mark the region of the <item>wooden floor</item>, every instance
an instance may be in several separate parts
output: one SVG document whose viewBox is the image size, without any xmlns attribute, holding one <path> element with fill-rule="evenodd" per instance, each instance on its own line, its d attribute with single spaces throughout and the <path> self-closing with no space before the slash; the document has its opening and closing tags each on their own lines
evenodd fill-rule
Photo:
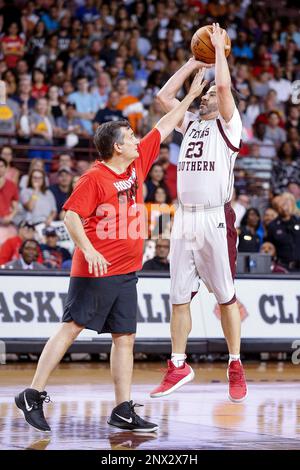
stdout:
<svg viewBox="0 0 300 470">
<path fill-rule="evenodd" d="M 136 363 L 132 398 L 135 402 L 145 404 L 144 408 L 139 408 L 138 412 L 160 425 L 157 433 L 139 434 L 112 428 L 106 424 L 106 419 L 114 405 L 112 388 L 107 363 L 83 363 L 61 364 L 58 370 L 54 373 L 47 389 L 52 401 L 45 406 L 45 413 L 53 432 L 50 436 L 40 433 L 27 425 L 14 404 L 13 397 L 19 391 L 28 386 L 34 370 L 35 364 L 13 364 L 0 366 L 0 449 L 182 449 L 300 449 L 300 366 L 280 363 L 254 363 L 245 365 L 249 386 L 249 396 L 244 404 L 232 404 L 227 398 L 226 364 L 209 364 L 193 365 L 196 375 L 194 382 L 185 386 L 179 391 L 163 399 L 150 399 L 148 393 L 161 379 L 160 363 Z"/>
</svg>

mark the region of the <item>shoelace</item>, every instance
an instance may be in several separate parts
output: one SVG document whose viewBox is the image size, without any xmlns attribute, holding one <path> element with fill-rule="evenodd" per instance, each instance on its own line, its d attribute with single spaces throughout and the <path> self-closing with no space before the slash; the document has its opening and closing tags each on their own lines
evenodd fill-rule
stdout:
<svg viewBox="0 0 300 470">
<path fill-rule="evenodd" d="M 40 397 L 36 402 L 35 400 L 34 404 L 36 407 L 37 408 L 42 408 L 44 402 L 47 403 L 51 402 L 50 396 L 46 394 L 41 393 L 40 396 Z"/>
<path fill-rule="evenodd" d="M 136 413 L 134 408 L 137 407 L 143 407 L 144 405 L 136 403 L 133 403 L 132 399 L 129 403 L 130 403 L 130 408 L 134 418 L 139 418 L 139 417 Z"/>
<path fill-rule="evenodd" d="M 234 382 L 235 383 L 240 381 L 244 379 L 244 375 L 242 370 L 238 371 L 230 371 L 229 373 L 229 377 L 230 381 Z"/>
</svg>

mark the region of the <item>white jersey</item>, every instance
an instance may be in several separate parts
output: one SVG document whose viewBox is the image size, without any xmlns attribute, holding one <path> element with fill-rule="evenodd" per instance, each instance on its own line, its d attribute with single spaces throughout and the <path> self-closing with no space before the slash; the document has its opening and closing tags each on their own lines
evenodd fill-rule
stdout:
<svg viewBox="0 0 300 470">
<path fill-rule="evenodd" d="M 228 123 L 219 115 L 216 119 L 210 120 L 199 120 L 197 115 L 186 111 L 182 126 L 176 129 L 184 135 L 180 150 L 177 168 L 177 185 L 178 199 L 183 205 L 188 204 L 193 204 L 202 205 L 205 207 L 213 207 L 220 206 L 231 200 L 233 190 L 234 178 L 233 168 L 239 150 L 242 131 L 242 123 L 238 110 L 235 108 L 232 118 Z"/>
</svg>

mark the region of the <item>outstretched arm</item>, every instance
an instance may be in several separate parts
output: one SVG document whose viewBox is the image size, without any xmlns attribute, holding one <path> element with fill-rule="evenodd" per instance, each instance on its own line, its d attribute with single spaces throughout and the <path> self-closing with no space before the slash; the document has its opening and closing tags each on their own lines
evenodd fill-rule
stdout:
<svg viewBox="0 0 300 470">
<path fill-rule="evenodd" d="M 186 63 L 171 77 L 157 94 L 157 98 L 162 107 L 165 112 L 168 112 L 178 106 L 179 101 L 176 97 L 177 93 L 183 85 L 186 79 L 196 70 L 201 70 L 204 68 L 209 68 L 213 65 L 203 63 L 195 60 L 195 58 L 190 58 L 187 63 Z"/>
<path fill-rule="evenodd" d="M 207 83 L 207 81 L 203 81 L 205 69 L 203 68 L 197 72 L 194 79 L 189 92 L 181 102 L 178 101 L 178 105 L 159 120 L 155 127 L 158 129 L 161 135 L 161 141 L 163 141 L 174 129 L 183 118 L 185 113 L 195 98 L 201 94 L 203 90 Z"/>
<path fill-rule="evenodd" d="M 218 106 L 220 114 L 226 122 L 230 121 L 233 115 L 235 104 L 231 91 L 231 79 L 228 65 L 225 53 L 226 48 L 229 47 L 225 43 L 226 32 L 220 28 L 219 23 L 213 23 L 213 33 L 209 32 L 212 44 L 215 49 L 215 78 L 217 97 Z"/>
</svg>

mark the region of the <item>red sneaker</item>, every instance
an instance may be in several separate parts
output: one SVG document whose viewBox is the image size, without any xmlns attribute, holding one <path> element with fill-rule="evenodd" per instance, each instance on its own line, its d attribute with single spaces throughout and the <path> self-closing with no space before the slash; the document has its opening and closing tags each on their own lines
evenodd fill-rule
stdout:
<svg viewBox="0 0 300 470">
<path fill-rule="evenodd" d="M 194 372 L 192 368 L 186 363 L 185 363 L 180 367 L 177 368 L 172 362 L 171 360 L 168 360 L 168 367 L 166 372 L 160 385 L 157 387 L 150 393 L 150 397 L 154 398 L 164 396 L 169 394 L 173 392 L 185 384 L 193 380 L 194 378 Z"/>
<path fill-rule="evenodd" d="M 248 391 L 247 390 L 247 385 L 244 370 L 240 360 L 235 360 L 230 363 L 227 370 L 227 377 L 229 381 L 229 399 L 233 402 L 242 402 L 247 396 Z"/>
</svg>

